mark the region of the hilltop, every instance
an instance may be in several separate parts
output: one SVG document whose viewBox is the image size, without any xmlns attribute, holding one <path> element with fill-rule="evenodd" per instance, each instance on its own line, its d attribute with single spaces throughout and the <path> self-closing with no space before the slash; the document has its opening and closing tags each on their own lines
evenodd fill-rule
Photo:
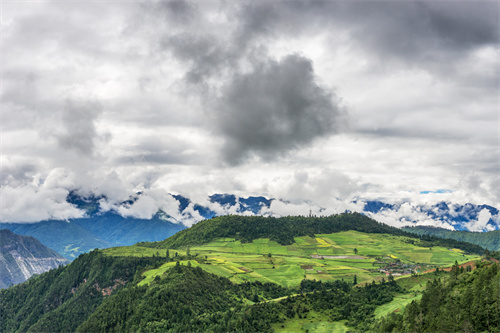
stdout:
<svg viewBox="0 0 500 333">
<path fill-rule="evenodd" d="M 314 237 L 315 234 L 328 234 L 352 230 L 372 234 L 388 234 L 398 236 L 403 236 L 414 239 L 420 239 L 420 236 L 378 222 L 362 214 L 356 213 L 346 213 L 322 217 L 314 217 L 292 216 L 276 218 L 272 217 L 250 216 L 222 216 L 200 222 L 188 229 L 183 230 L 161 242 L 153 243 L 143 243 L 139 245 L 157 248 L 177 248 L 208 243 L 217 238 L 229 237 L 247 243 L 260 238 L 268 238 L 282 245 L 289 245 L 294 243 L 294 237 L 307 236 Z M 482 254 L 484 250 L 479 246 L 450 239 L 446 240 L 430 236 L 423 239 L 431 244 L 458 248 L 473 253 Z"/>
</svg>

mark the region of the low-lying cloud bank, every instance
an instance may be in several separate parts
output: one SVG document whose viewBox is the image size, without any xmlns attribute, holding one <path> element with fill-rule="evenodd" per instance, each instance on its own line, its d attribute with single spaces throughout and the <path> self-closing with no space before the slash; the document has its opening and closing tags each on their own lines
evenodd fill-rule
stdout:
<svg viewBox="0 0 500 333">
<path fill-rule="evenodd" d="M 35 223 L 44 220 L 67 220 L 111 212 L 129 218 L 150 219 L 158 214 L 169 221 L 190 226 L 204 219 L 224 215 L 258 215 L 279 217 L 291 215 L 316 216 L 324 216 L 346 212 L 359 212 L 365 214 L 382 223 L 397 227 L 412 226 L 430 226 L 454 230 L 466 230 L 480 232 L 500 229 L 500 217 L 499 210 L 493 206 L 454 202 L 448 200 L 437 200 L 453 196 L 452 191 L 426 191 L 414 196 L 420 199 L 401 201 L 379 200 L 363 198 L 353 198 L 346 200 L 335 198 L 328 200 L 324 199 L 321 203 L 301 200 L 292 196 L 292 200 L 268 198 L 261 196 L 241 196 L 229 194 L 216 194 L 202 198 L 193 199 L 180 195 L 172 194 L 160 189 L 145 189 L 133 195 L 119 200 L 103 195 L 61 188 L 59 183 L 52 182 L 50 177 L 43 182 L 27 185 L 21 188 L 2 187 L 2 211 L 1 222 Z M 23 194 L 21 201 L 17 195 L 20 190 Z M 91 206 L 97 207 L 95 211 L 87 208 Z M 428 201 L 430 197 L 436 201 Z"/>
</svg>

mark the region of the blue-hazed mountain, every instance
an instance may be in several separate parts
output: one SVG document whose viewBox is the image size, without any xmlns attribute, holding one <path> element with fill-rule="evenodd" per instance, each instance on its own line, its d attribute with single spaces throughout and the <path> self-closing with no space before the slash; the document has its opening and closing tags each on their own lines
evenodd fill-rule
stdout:
<svg viewBox="0 0 500 333">
<path fill-rule="evenodd" d="M 483 231 L 496 230 L 500 229 L 500 218 L 498 209 L 488 205 L 476 205 L 469 203 L 463 205 L 443 202 L 432 205 L 416 205 L 409 202 L 405 202 L 394 204 L 388 203 L 381 201 L 362 201 L 364 204 L 363 213 L 377 220 L 377 216 L 386 215 L 392 216 L 396 221 L 400 221 L 402 227 L 411 223 L 415 225 L 423 223 L 431 224 L 437 226 L 446 226 L 455 230 L 476 231 Z M 218 204 L 228 212 L 247 213 L 249 212 L 256 215 L 260 215 L 264 212 L 267 214 L 272 214 L 272 201 L 280 199 L 268 199 L 262 196 L 245 198 L 236 196 L 232 194 L 214 194 L 209 197 L 209 202 L 213 204 Z M 196 204 L 192 207 L 205 219 L 212 218 L 218 214 L 209 208 Z M 188 198 L 177 195 L 175 197 L 180 203 L 180 213 L 184 212 L 191 202 Z"/>
<path fill-rule="evenodd" d="M 127 246 L 143 241 L 159 241 L 169 237 L 179 231 L 186 228 L 183 224 L 173 223 L 163 218 L 161 213 L 156 214 L 152 219 L 125 218 L 114 212 L 108 212 L 101 215 L 97 215 L 85 218 L 71 219 L 67 221 L 42 221 L 38 223 L 0 223 L 0 227 L 24 235 L 34 236 L 44 244 L 54 249 L 68 259 L 72 260 L 82 253 L 98 248 L 105 248 L 115 246 Z"/>
<path fill-rule="evenodd" d="M 208 197 L 210 203 L 217 204 L 224 208 L 229 208 L 236 207 L 236 212 L 242 213 L 246 212 L 250 212 L 256 215 L 260 213 L 263 208 L 269 208 L 273 199 L 268 199 L 262 196 L 251 196 L 246 198 L 242 197 L 238 197 L 232 194 L 214 194 Z M 193 210 L 199 213 L 205 220 L 217 216 L 217 213 L 208 207 L 205 207 L 196 203 L 193 203 Z M 192 203 L 190 199 L 179 195 L 172 195 L 179 203 L 179 213 L 188 214 L 187 211 L 188 206 Z"/>
<path fill-rule="evenodd" d="M 189 199 L 179 195 L 172 196 L 179 202 L 179 209 L 175 212 L 165 212 L 160 210 L 151 219 L 144 219 L 122 216 L 113 209 L 102 213 L 101 206 L 101 201 L 107 198 L 103 196 L 83 196 L 72 190 L 67 197 L 67 202 L 85 212 L 85 217 L 72 219 L 67 221 L 55 220 L 42 221 L 37 223 L 0 223 L 0 228 L 7 229 L 19 234 L 32 236 L 38 239 L 45 245 L 55 250 L 68 259 L 72 260 L 82 253 L 88 252 L 96 248 L 105 248 L 115 246 L 125 246 L 145 241 L 151 242 L 164 240 L 177 232 L 186 228 L 184 224 L 172 217 L 181 215 L 187 220 L 193 217 L 188 209 L 189 204 L 204 219 L 209 219 L 216 216 L 216 212 L 207 207 L 194 203 Z M 216 194 L 208 198 L 211 202 L 227 208 L 238 204 L 237 212 L 244 212 L 249 211 L 257 215 L 262 207 L 269 207 L 271 200 L 261 197 L 240 198 L 229 194 Z M 118 205 L 124 207 L 130 207 L 137 201 L 142 194 L 140 192 Z"/>
<path fill-rule="evenodd" d="M 412 223 L 416 225 L 420 223 L 430 223 L 437 226 L 443 226 L 445 223 L 455 230 L 476 231 L 500 230 L 500 217 L 498 208 L 487 205 L 476 205 L 469 203 L 463 205 L 443 202 L 432 205 L 417 205 L 407 202 L 392 204 L 381 201 L 363 201 L 364 204 L 363 213 L 377 220 L 377 215 L 391 215 L 395 220 L 399 220 L 402 226 Z M 236 196 L 231 194 L 215 194 L 209 197 L 210 203 L 218 204 L 229 212 L 231 208 L 236 208 L 235 212 L 242 213 L 251 213 L 257 215 L 261 215 L 264 211 L 268 214 L 272 213 L 272 201 L 280 199 L 268 199 L 262 196 L 245 198 Z M 203 218 L 212 218 L 218 214 L 208 208 L 195 204 L 194 208 Z M 173 196 L 181 202 L 180 213 L 191 203 L 189 199 L 181 196 Z"/>
<path fill-rule="evenodd" d="M 65 221 L 55 220 L 43 221 L 36 223 L 0 223 L 0 228 L 10 230 L 18 234 L 32 236 L 40 240 L 45 245 L 55 250 L 69 260 L 75 259 L 79 254 L 91 251 L 96 248 L 105 248 L 115 246 L 127 246 L 143 241 L 159 241 L 167 238 L 186 227 L 161 210 L 150 219 L 142 219 L 130 217 L 124 217 L 114 211 L 101 212 L 100 201 L 106 197 L 100 196 L 81 196 L 74 192 L 70 192 L 67 198 L 68 202 L 85 212 L 85 217 L 72 219 Z M 131 198 L 122 205 L 132 204 L 136 198 Z"/>
<path fill-rule="evenodd" d="M 51 249 L 43 245 L 34 237 L 18 235 L 8 230 L 0 230 L 0 289 L 5 288 L 13 284 L 17 284 L 25 281 L 34 274 L 40 274 L 49 270 L 68 263 L 69 261 Z"/>
</svg>

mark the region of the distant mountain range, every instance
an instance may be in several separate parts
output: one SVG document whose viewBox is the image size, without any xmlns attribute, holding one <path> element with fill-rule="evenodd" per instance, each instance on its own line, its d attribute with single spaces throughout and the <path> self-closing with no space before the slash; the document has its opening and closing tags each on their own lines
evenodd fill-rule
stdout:
<svg viewBox="0 0 500 333">
<path fill-rule="evenodd" d="M 73 260 L 80 254 L 96 248 L 131 245 L 143 241 L 160 241 L 196 222 L 217 216 L 231 214 L 281 216 L 273 211 L 273 202 L 277 201 L 282 205 L 290 204 L 277 199 L 269 199 L 262 196 L 241 197 L 231 194 L 213 194 L 202 204 L 194 202 L 188 198 L 180 195 L 171 195 L 178 204 L 174 211 L 159 210 L 150 218 L 138 218 L 131 216 L 121 216 L 123 210 L 132 211 L 143 193 L 139 193 L 123 202 L 111 205 L 102 205 L 108 199 L 103 196 L 83 196 L 72 190 L 67 197 L 67 202 L 85 212 L 85 217 L 66 221 L 56 220 L 43 221 L 36 223 L 0 223 L 0 229 L 8 229 L 18 234 L 33 236 L 68 259 Z M 442 202 L 434 205 L 415 205 L 408 203 L 391 204 L 380 201 L 359 201 L 356 206 L 364 207 L 361 213 L 381 222 L 404 226 L 431 225 L 449 229 L 479 231 L 498 230 L 500 222 L 498 209 L 491 206 L 470 204 L 460 205 Z M 320 214 L 325 209 L 319 209 Z"/>
<path fill-rule="evenodd" d="M 13 284 L 17 284 L 25 281 L 34 274 L 40 274 L 51 269 L 70 262 L 64 258 L 53 250 L 43 245 L 35 238 L 28 236 L 17 235 L 9 230 L 0 230 L 0 289 L 5 288 Z"/>
</svg>

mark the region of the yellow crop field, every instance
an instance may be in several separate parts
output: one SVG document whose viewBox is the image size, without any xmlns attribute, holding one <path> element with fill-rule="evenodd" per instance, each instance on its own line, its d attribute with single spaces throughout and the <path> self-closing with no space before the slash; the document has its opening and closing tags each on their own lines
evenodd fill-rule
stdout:
<svg viewBox="0 0 500 333">
<path fill-rule="evenodd" d="M 330 244 L 323 239 L 321 238 L 316 238 L 316 240 L 320 245 L 318 246 L 323 247 L 329 247 L 332 245 Z"/>
</svg>

